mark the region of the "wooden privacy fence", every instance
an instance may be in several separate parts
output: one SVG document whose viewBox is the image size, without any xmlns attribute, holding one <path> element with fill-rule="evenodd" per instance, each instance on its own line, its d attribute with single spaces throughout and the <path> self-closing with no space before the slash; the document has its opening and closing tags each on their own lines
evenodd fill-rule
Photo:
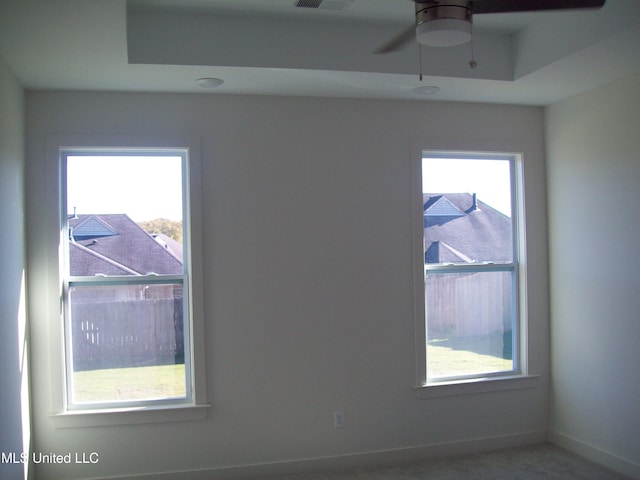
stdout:
<svg viewBox="0 0 640 480">
<path fill-rule="evenodd" d="M 507 272 L 488 273 L 435 274 L 426 276 L 426 310 L 428 322 L 428 333 L 429 339 L 439 338 L 484 336 L 489 334 L 510 332 L 512 316 L 511 274 Z"/>
<path fill-rule="evenodd" d="M 73 304 L 71 314 L 73 361 L 74 371 L 184 363 L 184 348 L 182 298 L 129 300 L 122 301 L 78 303 Z"/>
</svg>

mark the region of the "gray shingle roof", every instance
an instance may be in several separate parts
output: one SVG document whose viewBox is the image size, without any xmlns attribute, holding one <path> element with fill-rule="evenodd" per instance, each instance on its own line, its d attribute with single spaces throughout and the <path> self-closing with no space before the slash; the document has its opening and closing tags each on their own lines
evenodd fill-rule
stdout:
<svg viewBox="0 0 640 480">
<path fill-rule="evenodd" d="M 488 261 L 501 262 L 511 262 L 513 258 L 511 219 L 507 216 L 478 199 L 475 210 L 473 195 L 465 193 L 450 193 L 438 194 L 424 193 L 423 197 L 424 217 L 425 263 L 464 263 Z"/>
<path fill-rule="evenodd" d="M 76 218 L 70 218 L 68 222 L 75 240 L 70 241 L 70 256 L 71 276 L 93 276 L 97 274 L 120 275 L 146 274 L 152 272 L 159 274 L 181 274 L 183 270 L 182 262 L 159 244 L 146 232 L 125 214 L 102 214 L 98 215 L 80 215 Z M 79 229 L 81 234 L 76 236 Z"/>
<path fill-rule="evenodd" d="M 71 275 L 78 276 L 93 276 L 97 274 L 110 275 L 136 275 L 138 273 L 94 251 L 87 247 L 85 247 L 76 242 L 69 242 L 70 253 Z"/>
</svg>

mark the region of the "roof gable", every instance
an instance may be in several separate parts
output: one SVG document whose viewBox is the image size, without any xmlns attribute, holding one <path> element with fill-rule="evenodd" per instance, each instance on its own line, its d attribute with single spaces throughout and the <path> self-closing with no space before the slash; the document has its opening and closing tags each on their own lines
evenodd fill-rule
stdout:
<svg viewBox="0 0 640 480">
<path fill-rule="evenodd" d="M 437 197 L 433 202 L 428 205 L 424 205 L 424 215 L 433 217 L 438 216 L 457 217 L 465 214 L 453 204 L 445 195 Z"/>
<path fill-rule="evenodd" d="M 72 233 L 73 237 L 77 239 L 99 238 L 104 237 L 118 235 L 119 233 L 109 225 L 98 217 L 94 215 L 92 215 L 79 223 L 73 228 Z"/>
</svg>

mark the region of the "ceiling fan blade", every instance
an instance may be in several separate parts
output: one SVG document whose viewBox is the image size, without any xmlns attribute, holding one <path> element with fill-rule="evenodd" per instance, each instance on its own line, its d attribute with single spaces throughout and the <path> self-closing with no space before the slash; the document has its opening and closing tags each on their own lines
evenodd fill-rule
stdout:
<svg viewBox="0 0 640 480">
<path fill-rule="evenodd" d="M 401 48 L 413 39 L 415 39 L 415 25 L 412 25 L 406 29 L 376 50 L 375 51 L 376 54 L 380 54 L 389 53 L 397 50 Z"/>
<path fill-rule="evenodd" d="M 599 8 L 605 4 L 605 0 L 473 0 L 471 8 L 474 14 L 493 13 L 516 12 L 536 11 L 570 9 Z"/>
</svg>

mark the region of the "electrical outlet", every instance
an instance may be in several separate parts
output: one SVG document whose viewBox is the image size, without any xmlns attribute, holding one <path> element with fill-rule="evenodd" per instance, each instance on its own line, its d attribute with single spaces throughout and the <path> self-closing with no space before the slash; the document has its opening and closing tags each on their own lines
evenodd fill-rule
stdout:
<svg viewBox="0 0 640 480">
<path fill-rule="evenodd" d="M 345 422 L 345 418 L 344 411 L 340 410 L 336 411 L 335 410 L 333 414 L 334 424 L 334 428 L 340 428 L 344 427 Z"/>
</svg>

